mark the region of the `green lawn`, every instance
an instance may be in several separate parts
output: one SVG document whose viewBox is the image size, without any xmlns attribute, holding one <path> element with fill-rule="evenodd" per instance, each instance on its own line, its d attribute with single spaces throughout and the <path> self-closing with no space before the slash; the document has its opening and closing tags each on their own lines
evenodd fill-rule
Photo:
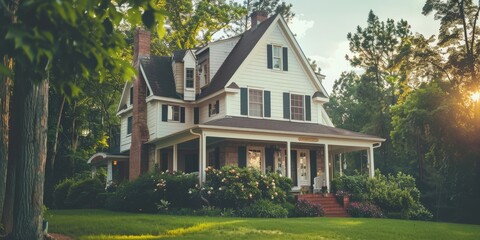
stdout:
<svg viewBox="0 0 480 240">
<path fill-rule="evenodd" d="M 49 232 L 60 233 L 71 236 L 77 239 L 157 239 L 161 238 L 182 239 L 300 239 L 366 239 L 370 240 L 379 239 L 480 239 L 480 225 L 470 225 L 428 222 L 382 219 L 330 218 L 302 218 L 280 219 L 257 219 L 235 218 L 207 217 L 173 216 L 163 215 L 123 213 L 100 210 L 53 210 L 48 212 Z"/>
</svg>

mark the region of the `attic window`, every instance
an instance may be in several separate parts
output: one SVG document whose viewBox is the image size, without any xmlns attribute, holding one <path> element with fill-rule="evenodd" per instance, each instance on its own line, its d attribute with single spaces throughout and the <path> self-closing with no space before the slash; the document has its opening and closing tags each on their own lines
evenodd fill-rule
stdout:
<svg viewBox="0 0 480 240">
<path fill-rule="evenodd" d="M 282 48 L 279 46 L 273 46 L 273 69 L 276 69 L 281 70 L 281 54 Z"/>
<path fill-rule="evenodd" d="M 129 101 L 130 105 L 133 105 L 133 86 L 130 87 L 129 98 L 130 96 Z"/>
<path fill-rule="evenodd" d="M 186 68 L 186 88 L 194 88 L 194 69 L 192 68 Z"/>
<path fill-rule="evenodd" d="M 174 106 L 170 105 L 169 107 L 168 116 L 168 120 L 171 121 L 177 122 L 180 121 L 180 107 L 178 106 Z"/>
</svg>

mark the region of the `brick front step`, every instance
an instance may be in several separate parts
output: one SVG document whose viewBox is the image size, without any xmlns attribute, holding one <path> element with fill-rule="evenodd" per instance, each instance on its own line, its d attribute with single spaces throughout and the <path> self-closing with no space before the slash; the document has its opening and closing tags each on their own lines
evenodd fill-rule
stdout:
<svg viewBox="0 0 480 240">
<path fill-rule="evenodd" d="M 303 194 L 305 195 L 300 195 L 298 196 L 298 200 L 305 200 L 313 204 L 320 204 L 324 210 L 325 212 L 325 216 L 330 217 L 350 217 L 342 205 L 337 202 L 335 197 L 331 194 L 329 194 L 326 196 L 315 194 Z"/>
</svg>

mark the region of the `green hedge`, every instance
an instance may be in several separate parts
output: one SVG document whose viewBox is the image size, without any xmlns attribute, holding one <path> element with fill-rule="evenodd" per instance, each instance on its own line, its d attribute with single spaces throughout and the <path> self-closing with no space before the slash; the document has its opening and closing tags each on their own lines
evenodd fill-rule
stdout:
<svg viewBox="0 0 480 240">
<path fill-rule="evenodd" d="M 200 208 L 200 200 L 193 195 L 189 194 L 189 189 L 194 188 L 198 180 L 198 176 L 194 174 L 186 174 L 178 172 L 171 173 L 165 172 L 161 173 L 148 173 L 143 175 L 132 181 L 123 184 L 117 187 L 116 191 L 106 197 L 106 208 L 111 210 L 137 212 L 157 212 L 161 200 L 168 202 L 170 208 Z"/>
<path fill-rule="evenodd" d="M 69 208 L 94 208 L 103 207 L 104 202 L 99 201 L 97 197 L 100 193 L 104 192 L 104 184 L 97 178 L 87 178 L 89 179 L 84 179 L 74 182 L 70 187 L 67 196 L 65 200 L 65 206 Z"/>
<path fill-rule="evenodd" d="M 250 205 L 245 207 L 238 211 L 238 216 L 243 217 L 248 217 L 269 218 L 286 218 L 288 215 L 288 211 L 280 205 L 272 202 L 268 200 L 259 200 L 257 201 L 256 201 Z"/>
</svg>

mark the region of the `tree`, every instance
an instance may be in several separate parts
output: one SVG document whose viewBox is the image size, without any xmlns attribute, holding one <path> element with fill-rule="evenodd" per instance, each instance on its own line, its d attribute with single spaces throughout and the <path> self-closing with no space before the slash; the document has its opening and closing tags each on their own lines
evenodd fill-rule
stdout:
<svg viewBox="0 0 480 240">
<path fill-rule="evenodd" d="M 9 160 L 15 160 L 14 176 L 6 186 L 15 186 L 13 193 L 13 206 L 7 206 L 13 210 L 13 216 L 7 216 L 4 220 L 12 224 L 10 239 L 41 239 L 44 171 L 46 158 L 48 102 L 48 89 L 50 84 L 68 95 L 73 94 L 78 88 L 75 83 L 91 77 L 103 80 L 108 72 L 114 72 L 127 79 L 133 76 L 133 70 L 129 63 L 120 59 L 116 52 L 120 52 L 125 44 L 122 36 L 112 30 L 126 17 L 117 7 L 128 4 L 131 9 L 144 9 L 143 13 L 138 11 L 129 15 L 129 21 L 140 22 L 140 17 L 147 27 L 155 25 L 156 17 L 162 19 L 162 14 L 146 1 L 118 1 L 114 3 L 107 1 L 21 1 L 16 0 L 6 4 L 3 0 L 1 6 L 2 17 L 16 20 L 0 26 L 0 35 L 5 37 L 0 40 L 0 45 L 6 46 L 0 50 L 0 55 L 13 60 L 13 71 L 7 71 L 8 67 L 2 64 L 1 71 L 3 81 L 5 74 L 13 74 L 13 89 L 12 116 L 16 121 L 11 125 L 10 144 L 14 143 L 15 148 L 10 148 Z M 0 189 L 5 189 L 4 185 Z"/>
</svg>

